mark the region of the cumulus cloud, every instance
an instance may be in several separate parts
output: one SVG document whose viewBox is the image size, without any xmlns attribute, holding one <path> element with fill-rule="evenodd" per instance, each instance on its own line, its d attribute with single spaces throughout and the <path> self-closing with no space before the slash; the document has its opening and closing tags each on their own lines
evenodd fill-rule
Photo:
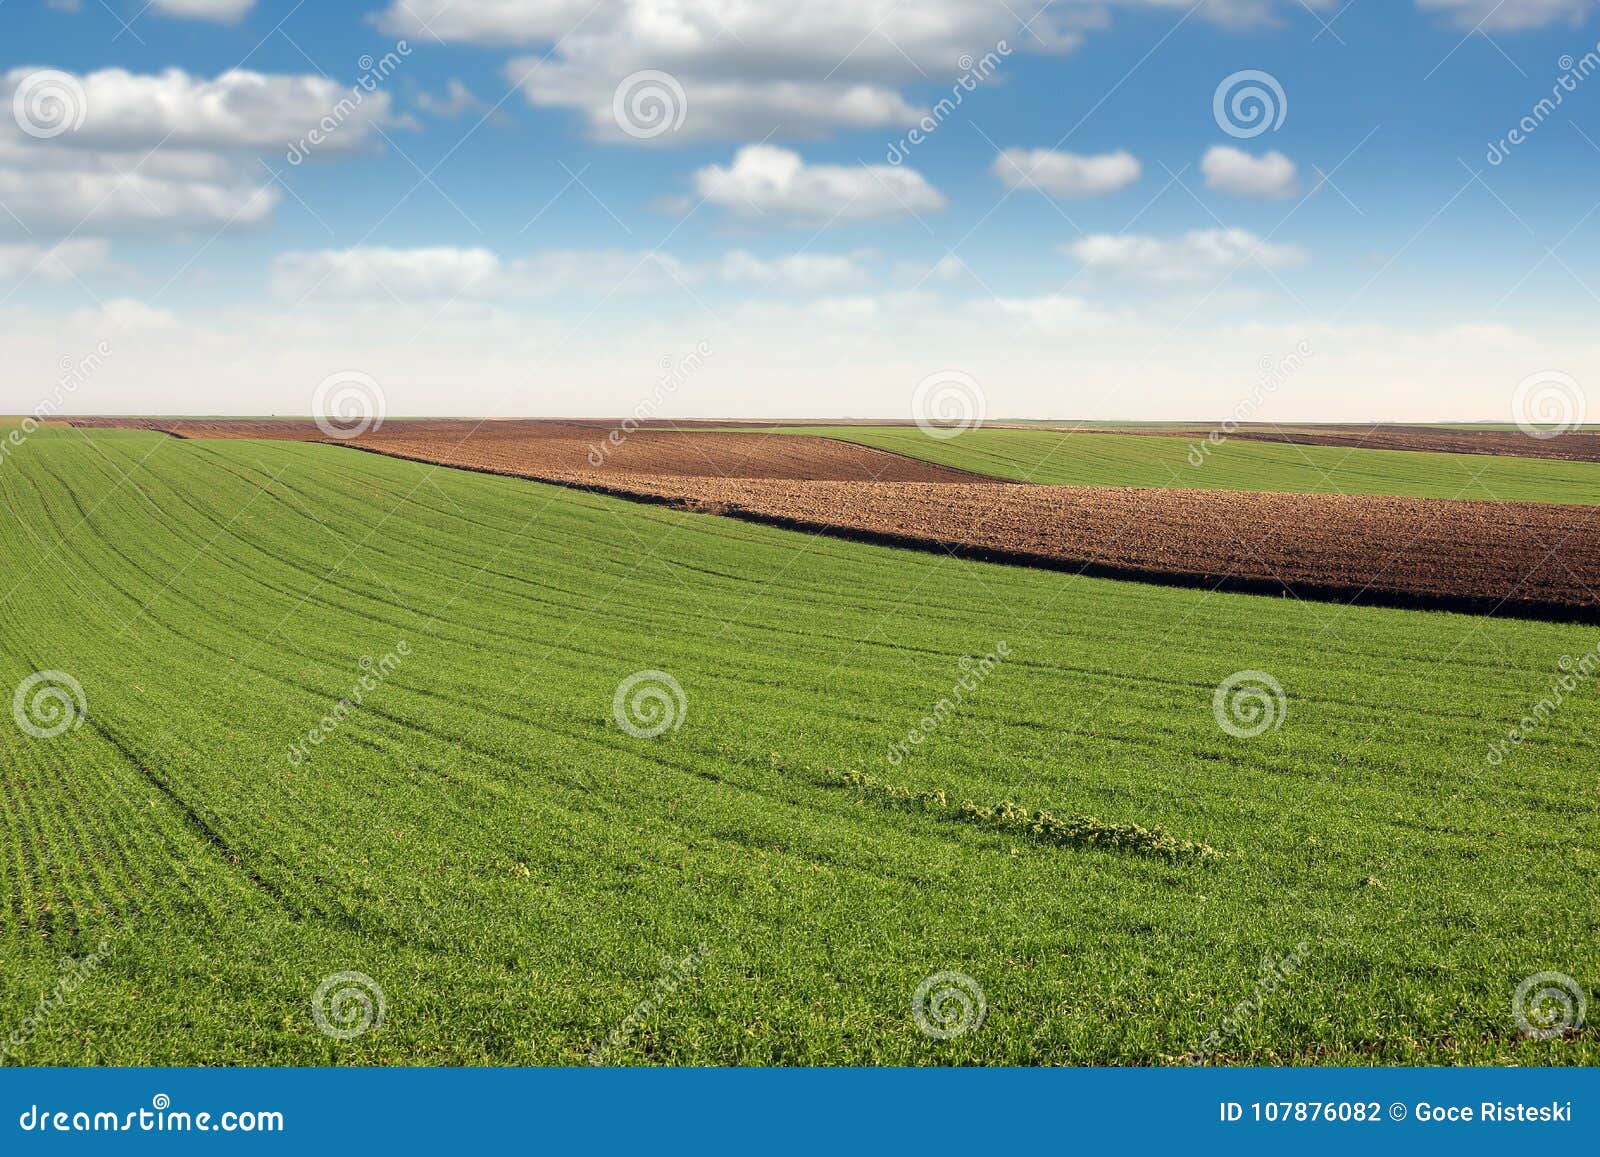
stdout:
<svg viewBox="0 0 1600 1157">
<path fill-rule="evenodd" d="M 1275 271 L 1303 264 L 1308 256 L 1296 246 L 1271 244 L 1243 229 L 1217 229 L 1194 231 L 1172 239 L 1138 235 L 1092 234 L 1068 245 L 1063 251 L 1083 264 L 1087 270 L 1161 284 L 1178 284 L 1200 282 L 1226 276 L 1238 268 L 1252 265 Z"/>
<path fill-rule="evenodd" d="M 741 215 L 817 224 L 889 219 L 942 210 L 947 199 L 914 170 L 886 165 L 808 165 L 798 153 L 767 144 L 742 147 L 728 167 L 712 165 L 695 172 L 695 190 L 706 200 Z"/>
<path fill-rule="evenodd" d="M 1516 31 L 1546 26 L 1555 23 L 1578 24 L 1595 9 L 1595 0 L 1417 0 L 1420 9 L 1440 12 L 1448 15 L 1453 23 L 1465 28 L 1481 27 L 1493 30 Z"/>
<path fill-rule="evenodd" d="M 326 77 L 307 75 L 270 75 L 234 69 L 209 79 L 174 68 L 153 75 L 111 68 L 69 78 L 61 90 L 80 119 L 75 127 L 48 138 L 53 147 L 130 150 L 160 146 L 165 150 L 198 149 L 282 149 L 331 116 L 338 116 L 337 130 L 328 133 L 327 150 L 350 150 L 369 144 L 373 127 L 387 120 L 391 103 L 388 93 L 355 91 Z M 26 67 L 12 69 L 0 78 L 0 100 L 10 107 L 17 89 L 41 70 Z"/>
<path fill-rule="evenodd" d="M 423 111 L 435 116 L 450 118 L 460 116 L 468 112 L 484 110 L 488 107 L 465 83 L 455 77 L 448 81 L 445 95 L 436 97 L 426 92 L 419 93 L 416 98 L 417 106 Z"/>
<path fill-rule="evenodd" d="M 696 139 L 817 138 L 839 128 L 909 127 L 923 112 L 902 94 L 904 86 L 959 74 L 962 55 L 983 56 L 1005 39 L 1024 51 L 1066 51 L 1079 44 L 1084 29 L 1103 22 L 1096 5 L 1057 5 L 1035 14 L 1027 30 L 1007 0 L 813 0 L 805 4 L 779 5 L 717 0 L 679 0 L 664 6 L 657 0 L 394 0 L 379 25 L 395 34 L 481 44 L 529 46 L 550 50 L 514 61 L 506 72 L 535 106 L 572 108 L 583 113 L 593 134 L 621 141 L 650 139 L 664 144 Z M 683 93 L 684 115 L 676 131 L 646 138 L 619 132 L 613 117 L 613 97 L 624 79 L 645 69 L 669 73 Z"/>
<path fill-rule="evenodd" d="M 698 264 L 653 251 L 547 249 L 508 259 L 486 249 L 439 246 L 413 248 L 363 247 L 282 253 L 273 260 L 269 277 L 271 289 L 278 298 L 296 301 L 311 295 L 328 298 L 412 301 L 455 298 L 491 300 L 547 297 L 581 290 L 603 295 L 660 291 L 705 283 L 817 293 L 853 286 L 869 280 L 875 252 L 829 253 L 804 252 L 763 258 L 740 248 Z"/>
<path fill-rule="evenodd" d="M 1081 155 L 1044 149 L 1030 150 L 1011 148 L 1003 151 L 994 162 L 991 171 L 1011 188 L 1033 188 L 1056 196 L 1076 198 L 1092 197 L 1114 193 L 1136 182 L 1142 173 L 1139 161 L 1127 151 L 1096 155 Z"/>
<path fill-rule="evenodd" d="M 1295 164 L 1281 152 L 1272 151 L 1258 157 L 1231 146 L 1214 146 L 1204 155 L 1201 165 L 1207 187 L 1219 192 L 1242 197 L 1269 199 L 1292 198 L 1298 191 L 1298 178 Z"/>
<path fill-rule="evenodd" d="M 1116 318 L 1083 297 L 1060 294 L 1052 294 L 1027 298 L 998 298 L 990 305 L 1004 315 L 1025 320 L 1033 328 L 1048 332 L 1096 329 L 1112 324 Z"/>
<path fill-rule="evenodd" d="M 317 129 L 324 139 L 311 153 L 335 155 L 370 146 L 376 128 L 390 116 L 389 95 L 345 88 L 321 76 L 268 75 L 236 70 L 209 79 L 173 69 L 154 75 L 109 68 L 84 75 L 20 67 L 0 75 L 0 106 L 15 106 L 19 115 L 0 119 L 0 199 L 28 229 L 154 232 L 262 222 L 282 199 L 254 157 L 263 151 L 283 153 Z M 0 229 L 12 222 L 0 216 Z"/>
<path fill-rule="evenodd" d="M 0 283 L 32 278 L 51 283 L 65 282 L 108 267 L 109 245 L 104 239 L 69 239 L 52 246 L 37 244 L 0 244 Z"/>
<path fill-rule="evenodd" d="M 296 299 L 317 292 L 333 296 L 448 297 L 466 293 L 475 286 L 499 276 L 500 260 L 488 249 L 441 247 L 402 249 L 375 247 L 283 253 L 274 260 L 271 271 L 271 290 L 281 297 Z"/>
<path fill-rule="evenodd" d="M 865 251 L 848 254 L 802 253 L 785 255 L 772 259 L 759 258 L 743 250 L 734 250 L 725 255 L 716 265 L 715 272 L 719 278 L 731 284 L 794 289 L 811 292 L 837 289 L 859 284 L 869 279 L 869 271 L 866 262 L 874 255 Z"/>
<path fill-rule="evenodd" d="M 177 316 L 169 310 L 151 306 L 144 302 L 130 298 L 115 298 L 94 307 L 73 311 L 69 318 L 72 328 L 79 333 L 99 333 L 109 329 L 125 332 L 176 330 L 180 326 Z"/>
<path fill-rule="evenodd" d="M 178 18 L 205 20 L 223 23 L 236 23 L 254 7 L 255 0 L 151 0 L 151 6 L 156 12 Z"/>
</svg>

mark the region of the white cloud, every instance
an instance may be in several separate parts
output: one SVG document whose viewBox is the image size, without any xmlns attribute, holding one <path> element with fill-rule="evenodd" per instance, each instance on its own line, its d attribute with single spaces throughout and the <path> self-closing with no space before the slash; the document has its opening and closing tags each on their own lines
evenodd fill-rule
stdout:
<svg viewBox="0 0 1600 1157">
<path fill-rule="evenodd" d="M 416 98 L 417 107 L 432 115 L 449 118 L 456 117 L 468 112 L 483 110 L 489 107 L 460 79 L 453 78 L 448 81 L 446 95 L 438 98 L 426 92 L 419 93 Z"/>
<path fill-rule="evenodd" d="M 1231 146 L 1215 146 L 1207 151 L 1202 160 L 1201 167 L 1208 188 L 1234 196 L 1269 199 L 1282 199 L 1294 196 L 1298 190 L 1297 170 L 1293 162 L 1281 152 L 1272 151 L 1258 157 Z"/>
<path fill-rule="evenodd" d="M 500 261 L 492 252 L 481 248 L 432 247 L 407 249 L 368 247 L 349 249 L 283 253 L 274 260 L 270 274 L 273 293 L 295 300 L 313 293 L 352 297 L 393 295 L 402 299 L 421 297 L 449 297 L 466 293 L 500 274 Z"/>
<path fill-rule="evenodd" d="M 872 254 L 865 252 L 846 254 L 797 253 L 764 260 L 740 249 L 726 254 L 716 265 L 716 273 L 724 281 L 735 284 L 794 289 L 811 292 L 837 289 L 859 284 L 869 279 L 869 272 L 865 262 Z"/>
<path fill-rule="evenodd" d="M 1459 26 L 1466 28 L 1482 27 L 1493 30 L 1518 31 L 1564 22 L 1575 26 L 1596 9 L 1595 0 L 1416 0 L 1420 9 L 1445 13 Z"/>
<path fill-rule="evenodd" d="M 1089 271 L 1107 273 L 1162 284 L 1193 283 L 1226 276 L 1238 268 L 1259 267 L 1275 271 L 1303 264 L 1308 256 L 1296 246 L 1271 244 L 1243 229 L 1218 229 L 1192 231 L 1178 238 L 1108 234 L 1091 234 L 1065 247 L 1064 252 L 1081 262 Z"/>
<path fill-rule="evenodd" d="M 696 171 L 695 184 L 700 197 L 749 218 L 769 216 L 787 221 L 817 224 L 888 219 L 942 210 L 947 200 L 915 170 L 885 165 L 807 165 L 798 153 L 768 145 L 754 145 L 739 149 L 730 167 L 710 166 Z"/>
<path fill-rule="evenodd" d="M 1113 316 L 1082 297 L 1059 294 L 1053 294 L 1031 298 L 997 298 L 991 305 L 1005 315 L 1023 319 L 1036 329 L 1048 332 L 1102 328 L 1115 322 Z"/>
<path fill-rule="evenodd" d="M 49 283 L 61 283 L 108 267 L 109 245 L 104 239 L 69 239 L 52 246 L 36 244 L 0 244 L 0 283 L 34 278 Z"/>
<path fill-rule="evenodd" d="M 550 51 L 513 61 L 506 74 L 535 106 L 574 108 L 583 113 L 593 134 L 628 142 L 611 117 L 613 96 L 623 79 L 645 69 L 670 73 L 684 93 L 686 111 L 679 130 L 652 138 L 662 144 L 696 139 L 817 138 L 837 128 L 908 127 L 923 114 L 900 90 L 944 77 L 947 86 L 961 73 L 960 57 L 994 52 L 1001 39 L 1024 51 L 1066 51 L 1079 44 L 1082 30 L 1103 21 L 1097 5 L 1058 5 L 1034 14 L 1028 30 L 1007 0 L 811 0 L 804 4 L 765 4 L 739 0 L 445 0 L 394 0 L 379 25 L 395 34 L 481 44 L 533 46 Z"/>
<path fill-rule="evenodd" d="M 294 302 L 309 296 L 385 302 L 459 298 L 493 301 L 587 292 L 602 296 L 662 291 L 708 282 L 815 293 L 861 284 L 870 278 L 869 263 L 877 254 L 865 250 L 844 254 L 802 252 L 766 258 L 738 249 L 698 265 L 652 251 L 548 249 L 507 260 L 487 249 L 439 246 L 404 249 L 379 247 L 287 252 L 274 257 L 268 278 L 274 295 Z"/>
<path fill-rule="evenodd" d="M 323 147 L 330 150 L 351 150 L 370 143 L 372 127 L 387 120 L 391 102 L 388 93 L 353 90 L 325 77 L 309 75 L 270 75 L 234 69 L 210 79 L 172 68 L 157 74 L 137 74 L 115 67 L 70 78 L 81 92 L 81 125 L 49 139 L 50 146 L 126 150 L 160 147 L 164 150 L 205 149 L 284 149 L 332 115 L 340 121 Z M 17 88 L 40 70 L 16 67 L 0 78 L 0 100 L 10 107 Z"/>
<path fill-rule="evenodd" d="M 620 143 L 644 138 L 670 144 L 699 139 L 735 140 L 772 135 L 788 138 L 816 139 L 827 135 L 829 130 L 901 127 L 914 124 L 924 113 L 892 89 L 870 84 L 843 85 L 793 80 L 692 79 L 681 83 L 677 90 L 665 89 L 674 122 L 682 121 L 675 130 L 643 138 L 627 133 L 616 117 L 614 102 L 619 84 L 598 71 L 575 68 L 555 69 L 540 64 L 539 58 L 514 59 L 505 70 L 506 76 L 521 87 L 529 102 L 537 106 L 575 108 L 584 112 L 591 137 Z"/>
<path fill-rule="evenodd" d="M 1043 149 L 1029 150 L 1010 147 L 997 156 L 991 171 L 1011 188 L 1033 188 L 1057 196 L 1079 198 L 1105 195 L 1116 192 L 1136 182 L 1142 173 L 1139 161 L 1127 151 L 1096 155 L 1080 155 Z"/>
<path fill-rule="evenodd" d="M 253 8 L 256 0 L 151 0 L 151 7 L 159 13 L 178 18 L 205 20 L 223 23 L 236 23 Z"/>
<path fill-rule="evenodd" d="M 1577 310 L 1556 325 L 1478 334 L 1450 323 L 1320 323 L 1304 318 L 1246 323 L 1221 312 L 1188 319 L 1191 301 L 1164 295 L 1098 322 L 1091 307 L 1042 299 L 999 306 L 977 288 L 961 294 L 865 294 L 799 301 L 752 295 L 750 304 L 710 315 L 686 295 L 615 300 L 574 338 L 571 317 L 554 315 L 544 302 L 521 310 L 486 305 L 329 303 L 325 308 L 273 311 L 258 304 L 185 306 L 177 316 L 126 300 L 79 316 L 15 301 L 0 316 L 0 414 L 29 412 L 66 357 L 77 361 L 103 339 L 114 352 L 68 402 L 71 412 L 305 414 L 317 384 L 334 368 L 358 367 L 381 382 L 391 413 L 574 416 L 629 413 L 659 378 L 663 357 L 680 358 L 703 340 L 714 352 L 663 405 L 658 417 L 681 419 L 711 416 L 907 418 L 913 386 L 934 367 L 958 367 L 984 384 L 991 415 L 1069 419 L 1160 419 L 1228 416 L 1261 378 L 1263 359 L 1279 360 L 1307 342 L 1315 353 L 1267 400 L 1259 417 L 1268 420 L 1504 420 L 1511 386 L 1533 365 L 1600 366 L 1600 344 Z M 1019 341 L 1020 315 L 1038 326 Z"/>
<path fill-rule="evenodd" d="M 210 79 L 173 69 L 154 75 L 109 68 L 81 76 L 50 72 L 41 87 L 39 69 L 16 68 L 0 76 L 0 106 L 11 106 L 19 87 L 26 86 L 21 117 L 0 117 L 0 199 L 27 229 L 46 232 L 74 230 L 154 232 L 261 223 L 283 199 L 255 158 L 262 151 L 282 153 L 317 129 L 325 139 L 310 153 L 336 155 L 369 146 L 376 126 L 389 119 L 389 95 L 348 89 L 326 78 L 231 71 Z M 42 91 L 54 98 L 50 103 L 29 103 Z M 0 230 L 15 223 L 0 215 Z"/>
<path fill-rule="evenodd" d="M 117 298 L 105 302 L 97 306 L 74 311 L 69 317 L 70 326 L 78 333 L 99 333 L 108 328 L 125 332 L 177 330 L 179 323 L 176 315 L 168 310 L 154 307 L 132 298 Z"/>
</svg>

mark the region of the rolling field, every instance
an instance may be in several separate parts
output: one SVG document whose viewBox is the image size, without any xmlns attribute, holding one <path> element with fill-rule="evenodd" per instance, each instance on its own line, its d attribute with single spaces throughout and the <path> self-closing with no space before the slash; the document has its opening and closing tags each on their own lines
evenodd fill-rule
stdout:
<svg viewBox="0 0 1600 1157">
<path fill-rule="evenodd" d="M 1530 974 L 1559 970 L 1595 990 L 1600 917 L 1589 885 L 1600 865 L 1593 681 L 1498 760 L 1490 750 L 1600 638 L 1589 628 L 1147 587 L 899 551 L 316 444 L 40 430 L 0 463 L 0 691 L 52 670 L 75 680 L 86 709 L 57 735 L 0 726 L 0 1058 L 6 1063 L 494 1063 L 1178 1063 L 1198 1048 L 1224 1063 L 1600 1063 L 1600 1032 L 1535 1042 L 1512 1019 L 1513 991 Z M 385 996 L 382 1024 L 352 1040 L 320 1032 L 311 1011 L 318 984 L 345 971 L 370 976 Z M 988 1016 L 956 1040 L 919 1031 L 911 1006 L 920 983 L 948 970 L 981 984 Z M 1213 692 L 1236 672 L 1267 672 L 1284 688 L 1272 728 L 1245 739 L 1219 727 Z M 618 688 L 640 672 L 666 673 L 676 685 L 664 734 L 630 734 Z M 978 432 L 923 447 L 947 464 L 983 470 L 1030 454 Z M 57 1010 L 33 1016 L 66 967 L 91 955 L 101 962 Z M 1300 964 L 1258 1000 L 1265 959 Z M 1539 463 L 1587 500 L 1576 464 Z M 1066 455 L 1050 468 L 1112 471 Z M 998 656 L 980 680 L 962 660 Z"/>
<path fill-rule="evenodd" d="M 1600 463 L 1485 454 L 1363 449 L 1324 445 L 1300 445 L 1235 438 L 1211 447 L 1200 466 L 1192 466 L 1186 457 L 1206 440 L 1204 433 L 1182 436 L 980 428 L 949 438 L 933 438 L 912 425 L 785 427 L 783 432 L 821 434 L 895 451 L 944 465 L 1015 480 L 1049 484 L 1252 490 L 1496 501 L 1600 504 Z M 1519 435 L 1515 445 L 1536 448 L 1539 440 Z"/>
</svg>

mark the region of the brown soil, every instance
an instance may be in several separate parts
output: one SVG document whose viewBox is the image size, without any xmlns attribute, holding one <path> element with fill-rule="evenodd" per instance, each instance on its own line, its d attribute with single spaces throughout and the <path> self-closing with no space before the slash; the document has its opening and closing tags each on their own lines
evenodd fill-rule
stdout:
<svg viewBox="0 0 1600 1157">
<path fill-rule="evenodd" d="M 1005 484 L 979 475 L 848 442 L 804 436 L 716 430 L 674 431 L 652 428 L 621 434 L 615 422 L 450 419 L 393 421 L 352 441 L 361 448 L 513 475 L 570 481 L 665 475 L 690 477 L 907 482 L 953 482 Z M 155 430 L 186 438 L 242 438 L 332 441 L 308 420 L 89 419 L 72 419 L 75 426 L 112 425 Z"/>
<path fill-rule="evenodd" d="M 1518 431 L 1433 429 L 1406 426 L 1362 425 L 1299 427 L 1242 426 L 1228 434 L 1231 438 L 1308 445 L 1339 446 L 1357 448 L 1483 454 L 1580 461 L 1600 461 L 1600 434 L 1585 432 L 1564 434 L 1549 438 L 1536 438 Z M 1192 432 L 1168 429 L 1128 428 L 1116 432 L 1148 435 L 1193 437 Z"/>
<path fill-rule="evenodd" d="M 607 445 L 605 423 L 485 422 L 392 422 L 347 444 L 359 449 L 438 464 L 543 480 L 799 529 L 972 557 L 1106 576 L 1210 588 L 1288 594 L 1303 598 L 1446 609 L 1544 618 L 1600 620 L 1600 507 L 1282 493 L 1027 485 L 995 482 L 851 444 L 798 436 L 724 432 L 636 431 L 619 445 Z M 321 437 L 312 424 L 182 422 L 155 423 L 180 436 Z"/>
</svg>

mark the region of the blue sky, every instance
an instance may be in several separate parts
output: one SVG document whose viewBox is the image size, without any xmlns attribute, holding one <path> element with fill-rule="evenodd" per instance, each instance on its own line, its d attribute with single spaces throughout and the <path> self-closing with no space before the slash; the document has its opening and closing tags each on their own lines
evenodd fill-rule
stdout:
<svg viewBox="0 0 1600 1157">
<path fill-rule="evenodd" d="M 1582 75 L 1600 36 L 1593 0 L 1229 0 L 1022 4 L 983 0 L 831 0 L 792 8 L 730 0 L 435 0 L 297 5 L 286 0 L 6 0 L 0 10 L 0 91 L 16 122 L 0 120 L 0 334 L 13 352 L 0 372 L 0 411 L 29 412 L 60 391 L 61 367 L 103 343 L 111 350 L 61 403 L 75 412 L 304 413 L 327 375 L 357 371 L 380 383 L 389 413 L 623 415 L 658 393 L 660 366 L 704 344 L 713 353 L 659 405 L 659 416 L 905 416 L 917 382 L 947 372 L 977 383 L 990 416 L 1163 418 L 1311 419 L 1506 419 L 1518 383 L 1541 373 L 1600 380 L 1592 320 L 1600 303 L 1600 77 Z M 1242 71 L 1268 74 L 1281 123 L 1256 135 L 1215 115 L 1218 85 Z M 669 124 L 624 130 L 613 111 L 619 85 L 642 71 L 667 96 Z M 962 99 L 892 166 L 888 149 L 956 90 Z M 306 136 L 355 90 L 363 100 L 316 144 Z M 1495 164 L 1485 155 L 1527 116 L 1535 126 Z M 1263 392 L 1265 370 L 1302 346 L 1311 351 Z M 1535 111 L 1566 76 L 1560 107 Z"/>
</svg>

